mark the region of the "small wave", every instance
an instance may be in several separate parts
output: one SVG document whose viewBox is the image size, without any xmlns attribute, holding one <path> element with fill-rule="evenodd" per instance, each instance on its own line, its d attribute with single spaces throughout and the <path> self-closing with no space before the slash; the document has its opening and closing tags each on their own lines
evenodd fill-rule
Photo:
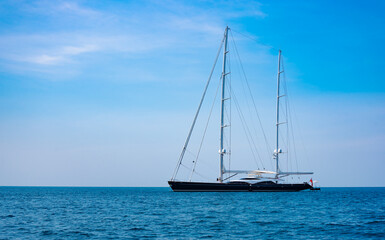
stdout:
<svg viewBox="0 0 385 240">
<path fill-rule="evenodd" d="M 252 223 L 264 226 L 265 225 L 275 224 L 278 222 L 268 221 L 252 221 Z"/>
<path fill-rule="evenodd" d="M 273 210 L 269 213 L 281 213 L 283 211 L 277 210 Z"/>
<path fill-rule="evenodd" d="M 341 226 L 344 227 L 349 226 L 351 225 L 336 223 L 328 223 L 325 225 L 330 226 Z"/>
<path fill-rule="evenodd" d="M 152 213 L 153 216 L 163 216 L 165 214 L 161 213 Z"/>
<path fill-rule="evenodd" d="M 46 236 L 52 235 L 56 235 L 56 233 L 50 230 L 45 230 L 41 232 L 41 235 Z"/>
<path fill-rule="evenodd" d="M 385 233 L 381 232 L 376 232 L 374 233 L 362 233 L 362 236 L 366 238 L 374 238 L 383 239 L 385 237 Z"/>
<path fill-rule="evenodd" d="M 90 237 L 93 235 L 85 232 L 76 231 L 72 231 L 71 233 L 76 234 L 82 235 L 83 236 Z"/>
<path fill-rule="evenodd" d="M 372 221 L 365 223 L 370 225 L 373 224 L 384 224 L 385 222 L 385 221 L 381 220 L 376 220 Z"/>
<path fill-rule="evenodd" d="M 146 229 L 138 227 L 132 227 L 134 228 L 130 228 L 129 230 L 134 231 L 141 231 L 146 230 Z"/>
<path fill-rule="evenodd" d="M 163 222 L 158 225 L 171 225 L 171 224 L 167 222 Z"/>
<path fill-rule="evenodd" d="M 214 238 L 214 236 L 212 235 L 205 235 L 200 237 L 201 239 L 210 238 Z"/>
</svg>

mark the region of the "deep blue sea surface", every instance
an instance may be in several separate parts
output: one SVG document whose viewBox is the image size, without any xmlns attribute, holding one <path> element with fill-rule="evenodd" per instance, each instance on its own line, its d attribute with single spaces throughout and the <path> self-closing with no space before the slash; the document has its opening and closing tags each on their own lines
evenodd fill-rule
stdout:
<svg viewBox="0 0 385 240">
<path fill-rule="evenodd" d="M 0 239 L 140 239 L 147 238 L 170 239 L 345 239 L 385 239 L 385 188 L 324 188 L 320 191 L 309 191 L 289 193 L 262 193 L 256 192 L 234 193 L 176 193 L 167 188 L 83 188 L 61 187 L 0 187 Z"/>
</svg>

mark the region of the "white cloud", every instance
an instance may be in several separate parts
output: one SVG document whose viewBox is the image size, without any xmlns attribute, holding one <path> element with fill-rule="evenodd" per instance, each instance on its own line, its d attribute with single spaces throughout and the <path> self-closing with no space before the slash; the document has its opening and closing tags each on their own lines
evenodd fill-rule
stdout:
<svg viewBox="0 0 385 240">
<path fill-rule="evenodd" d="M 103 14 L 99 11 L 98 11 L 88 8 L 81 6 L 79 6 L 79 4 L 75 2 L 63 2 L 57 6 L 57 9 L 68 13 L 81 15 L 87 17 L 99 17 Z"/>
<path fill-rule="evenodd" d="M 35 64 L 48 65 L 55 65 L 60 64 L 66 62 L 71 62 L 71 57 L 85 53 L 98 51 L 97 50 L 99 49 L 94 45 L 86 45 L 82 46 L 66 46 L 61 49 L 59 49 L 55 52 L 56 51 L 51 51 L 53 55 L 42 54 L 40 55 L 15 58 L 14 59 L 18 61 L 23 61 Z"/>
<path fill-rule="evenodd" d="M 78 15 L 79 17 L 94 18 L 103 16 L 103 13 L 100 11 L 83 6 L 82 6 L 76 1 L 59 0 L 55 1 L 45 0 L 38 0 L 36 1 L 27 1 L 15 2 L 12 4 L 17 5 L 17 8 L 21 11 L 29 14 L 44 15 L 48 15 L 52 16 L 56 18 L 61 17 L 58 15 Z"/>
<path fill-rule="evenodd" d="M 27 58 L 25 58 L 25 61 L 32 63 L 47 65 L 50 65 L 59 63 L 63 61 L 64 59 L 63 57 L 59 56 L 52 56 L 44 55 L 40 55 L 38 56 Z"/>
<path fill-rule="evenodd" d="M 224 31 L 223 26 L 218 26 L 221 24 L 217 24 L 209 23 L 207 20 L 209 19 L 180 17 L 179 16 L 177 17 L 172 17 L 170 22 L 169 20 L 169 23 L 170 27 L 175 28 L 182 30 L 187 30 L 195 32 L 199 32 L 207 34 L 214 35 L 220 34 Z"/>
<path fill-rule="evenodd" d="M 94 45 L 84 45 L 82 46 L 67 46 L 63 47 L 62 53 L 66 55 L 76 55 L 84 53 L 97 51 L 99 49 L 98 46 Z"/>
<path fill-rule="evenodd" d="M 59 66 L 73 69 L 82 66 L 99 58 L 98 54 L 115 54 L 141 58 L 146 53 L 155 52 L 156 50 L 174 52 L 187 46 L 191 49 L 201 49 L 208 46 L 212 47 L 217 44 L 224 29 L 227 18 L 232 18 L 254 15 L 258 17 L 262 16 L 258 4 L 250 3 L 242 3 L 222 2 L 218 5 L 209 2 L 208 7 L 193 5 L 188 2 L 171 1 L 161 2 L 125 3 L 121 9 L 110 7 L 106 10 L 92 8 L 92 3 L 80 3 L 76 1 L 61 1 L 57 2 L 45 1 L 38 1 L 30 3 L 23 2 L 17 11 L 34 16 L 40 21 L 41 26 L 37 26 L 35 21 L 20 21 L 21 26 L 26 29 L 30 29 L 35 31 L 17 31 L 13 33 L 0 35 L 0 67 L 8 70 L 25 68 L 24 74 L 32 69 L 34 71 L 49 72 L 50 68 Z M 84 56 L 90 57 L 90 61 L 77 61 Z M 227 7 L 238 6 L 233 13 Z M 219 14 L 223 7 L 226 14 Z"/>
</svg>

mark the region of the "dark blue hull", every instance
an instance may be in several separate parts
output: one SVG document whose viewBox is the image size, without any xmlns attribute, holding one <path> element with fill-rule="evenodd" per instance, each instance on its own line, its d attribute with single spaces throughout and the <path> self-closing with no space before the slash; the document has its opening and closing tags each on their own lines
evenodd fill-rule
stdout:
<svg viewBox="0 0 385 240">
<path fill-rule="evenodd" d="M 173 191 L 178 192 L 294 192 L 313 188 L 312 186 L 305 182 L 303 183 L 293 184 L 269 183 L 260 184 L 258 183 L 252 184 L 245 182 L 216 183 L 200 182 L 192 182 L 172 181 L 168 181 L 169 184 Z"/>
</svg>

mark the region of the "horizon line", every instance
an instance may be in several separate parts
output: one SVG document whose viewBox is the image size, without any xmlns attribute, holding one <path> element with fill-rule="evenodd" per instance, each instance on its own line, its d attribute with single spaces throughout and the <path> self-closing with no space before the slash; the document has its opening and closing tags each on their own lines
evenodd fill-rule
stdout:
<svg viewBox="0 0 385 240">
<path fill-rule="evenodd" d="M 71 186 L 63 186 L 57 185 L 57 186 L 37 185 L 3 185 L 5 186 L 0 186 L 0 188 L 13 187 L 43 187 L 52 188 L 56 187 L 61 188 L 67 188 L 65 187 L 72 188 L 70 187 L 77 188 L 171 188 L 168 186 L 75 186 L 77 185 Z M 319 187 L 322 188 L 385 188 L 385 186 L 339 186 L 327 186 L 323 187 Z"/>
</svg>

